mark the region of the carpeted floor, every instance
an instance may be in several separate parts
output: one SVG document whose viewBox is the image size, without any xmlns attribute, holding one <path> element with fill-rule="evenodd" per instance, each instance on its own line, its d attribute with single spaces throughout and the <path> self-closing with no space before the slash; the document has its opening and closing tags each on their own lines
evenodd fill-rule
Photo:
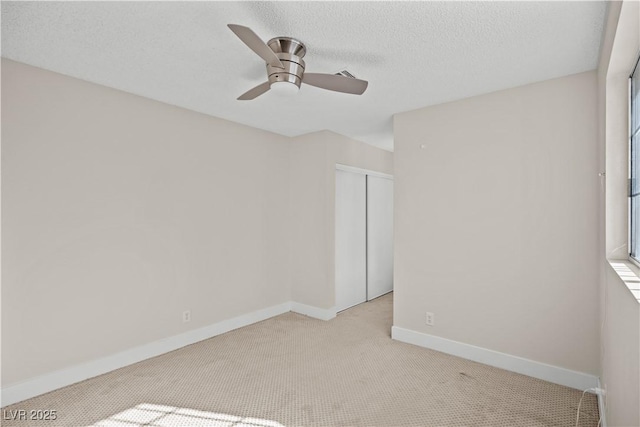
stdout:
<svg viewBox="0 0 640 427">
<path fill-rule="evenodd" d="M 392 320 L 392 293 L 339 314 L 337 318 L 326 322 L 291 313 L 285 314 L 77 384 L 4 408 L 2 426 L 86 426 L 123 427 L 152 426 L 167 427 L 212 426 L 216 427 L 343 426 L 573 426 L 582 392 L 389 339 Z M 595 395 L 587 394 L 582 402 L 580 426 L 598 426 L 598 410 Z M 5 419 L 21 410 L 45 410 L 55 410 L 57 419 L 53 421 L 22 421 Z"/>
</svg>

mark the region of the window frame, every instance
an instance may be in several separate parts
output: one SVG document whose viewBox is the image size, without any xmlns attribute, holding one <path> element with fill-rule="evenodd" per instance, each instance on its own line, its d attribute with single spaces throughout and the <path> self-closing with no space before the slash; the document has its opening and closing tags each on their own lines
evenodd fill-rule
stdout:
<svg viewBox="0 0 640 427">
<path fill-rule="evenodd" d="M 640 224 L 635 224 L 633 220 L 633 215 L 632 202 L 634 186 L 633 179 L 634 175 L 639 179 L 640 171 L 640 161 L 634 163 L 633 156 L 632 144 L 635 140 L 636 145 L 640 144 L 640 122 L 638 125 L 637 135 L 634 135 L 633 123 L 634 119 L 634 114 L 640 106 L 640 95 L 634 104 L 634 90 L 633 79 L 636 73 L 640 73 L 639 65 L 640 63 L 640 53 L 638 53 L 633 67 L 628 80 L 628 97 L 627 95 L 628 106 L 627 110 L 628 116 L 628 156 L 627 191 L 628 205 L 627 209 L 628 217 L 627 225 L 628 237 L 628 260 L 638 267 L 640 267 L 640 253 L 635 255 L 639 258 L 633 256 L 634 243 L 640 239 Z M 636 173 L 634 174 L 634 165 L 636 168 Z M 636 209 L 640 209 L 639 205 Z"/>
</svg>

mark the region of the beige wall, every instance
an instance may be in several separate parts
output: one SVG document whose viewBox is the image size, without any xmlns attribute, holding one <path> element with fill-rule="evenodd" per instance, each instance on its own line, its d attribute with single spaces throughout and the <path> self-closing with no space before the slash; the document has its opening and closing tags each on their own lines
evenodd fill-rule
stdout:
<svg viewBox="0 0 640 427">
<path fill-rule="evenodd" d="M 292 146 L 291 164 L 292 248 L 291 268 L 292 300 L 301 303 L 329 310 L 335 306 L 334 248 L 335 244 L 335 168 L 337 163 L 385 173 L 393 175 L 393 153 L 385 151 L 328 131 L 322 131 L 301 136 L 293 139 Z"/>
<path fill-rule="evenodd" d="M 249 312 L 290 301 L 288 224 L 290 139 L 270 133 L 188 111 L 3 59 L 2 64 L 2 373 L 5 386 Z M 180 316 L 190 308 L 193 321 L 184 325 Z"/>
<path fill-rule="evenodd" d="M 604 311 L 602 330 L 602 363 L 601 384 L 606 390 L 606 417 L 608 426 L 640 426 L 640 303 L 621 281 L 619 275 L 607 264 L 605 288 Z"/>
<path fill-rule="evenodd" d="M 627 258 L 628 212 L 626 190 L 626 181 L 628 174 L 628 78 L 640 47 L 640 8 L 637 2 L 610 2 L 598 70 L 598 109 L 600 166 L 602 170 L 606 170 L 606 196 L 601 198 L 602 204 L 599 228 L 600 232 L 601 298 L 600 310 L 601 332 L 600 359 L 601 363 L 600 380 L 606 391 L 606 419 L 609 426 L 623 426 L 640 425 L 640 332 L 640 302 L 635 299 L 621 278 L 610 266 L 608 258 Z"/>
<path fill-rule="evenodd" d="M 588 72 L 395 115 L 395 275 L 394 322 L 395 326 L 590 374 L 597 374 L 599 369 L 598 350 L 598 197 L 599 185 L 596 143 L 596 73 Z M 435 314 L 436 324 L 432 327 L 424 325 L 427 310 Z"/>
</svg>

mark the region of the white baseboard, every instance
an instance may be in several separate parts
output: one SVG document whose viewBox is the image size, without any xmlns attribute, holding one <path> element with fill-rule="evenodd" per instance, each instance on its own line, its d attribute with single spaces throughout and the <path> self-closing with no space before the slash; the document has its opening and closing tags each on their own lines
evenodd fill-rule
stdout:
<svg viewBox="0 0 640 427">
<path fill-rule="evenodd" d="M 332 319 L 336 317 L 336 311 L 335 307 L 328 309 L 324 309 L 295 302 L 291 302 L 291 311 L 311 317 L 318 319 L 327 321 Z"/>
<path fill-rule="evenodd" d="M 245 326 L 291 311 L 292 302 L 286 302 L 281 304 L 256 311 L 164 339 L 139 346 L 107 357 L 53 372 L 16 384 L 2 388 L 0 406 L 3 407 L 103 374 L 180 348 L 224 333 Z"/>
<path fill-rule="evenodd" d="M 565 386 L 581 390 L 598 386 L 598 377 L 590 374 L 575 371 L 499 352 L 415 331 L 393 326 L 392 331 L 392 338 L 399 341 L 438 351 L 499 368 L 540 379 Z"/>
</svg>

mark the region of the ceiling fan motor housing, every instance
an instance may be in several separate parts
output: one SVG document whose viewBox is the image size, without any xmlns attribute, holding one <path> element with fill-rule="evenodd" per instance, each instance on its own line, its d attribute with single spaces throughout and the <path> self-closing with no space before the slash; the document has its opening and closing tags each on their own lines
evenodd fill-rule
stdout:
<svg viewBox="0 0 640 427">
<path fill-rule="evenodd" d="M 267 45 L 272 49 L 285 68 L 284 69 L 267 64 L 268 81 L 271 85 L 276 82 L 287 82 L 295 84 L 299 88 L 301 85 L 305 67 L 305 62 L 301 59 L 306 53 L 306 48 L 303 43 L 295 39 L 287 37 L 277 37 L 268 41 Z"/>
</svg>

